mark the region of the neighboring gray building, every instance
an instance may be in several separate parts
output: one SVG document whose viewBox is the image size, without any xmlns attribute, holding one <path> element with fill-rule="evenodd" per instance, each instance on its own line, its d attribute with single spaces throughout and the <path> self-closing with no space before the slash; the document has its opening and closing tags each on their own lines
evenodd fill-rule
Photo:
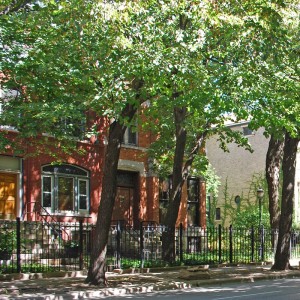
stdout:
<svg viewBox="0 0 300 300">
<path fill-rule="evenodd" d="M 219 176 L 221 184 L 219 190 L 215 203 L 211 207 L 216 210 L 210 214 L 214 217 L 214 224 L 221 223 L 225 225 L 229 225 L 231 221 L 231 217 L 237 209 L 242 209 L 250 203 L 255 203 L 257 199 L 256 191 L 262 179 L 265 175 L 265 163 L 269 140 L 263 135 L 264 129 L 262 128 L 253 132 L 248 127 L 248 122 L 241 122 L 239 123 L 233 123 L 228 125 L 231 129 L 241 131 L 248 139 L 254 151 L 253 153 L 248 151 L 234 143 L 228 144 L 229 152 L 225 152 L 219 147 L 219 143 L 217 137 L 213 137 L 208 140 L 206 144 L 206 150 L 207 156 L 217 176 Z M 300 200 L 299 196 L 300 192 L 300 153 L 298 152 L 295 183 L 295 221 L 300 223 Z M 267 208 L 267 194 L 265 190 L 264 201 Z"/>
</svg>

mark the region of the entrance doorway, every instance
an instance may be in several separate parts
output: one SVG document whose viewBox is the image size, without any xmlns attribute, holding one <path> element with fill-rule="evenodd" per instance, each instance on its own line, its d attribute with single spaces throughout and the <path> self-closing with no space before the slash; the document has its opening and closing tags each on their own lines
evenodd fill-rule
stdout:
<svg viewBox="0 0 300 300">
<path fill-rule="evenodd" d="M 117 182 L 117 189 L 115 203 L 112 218 L 113 221 L 122 221 L 126 225 L 134 226 L 138 226 L 139 213 L 139 209 L 138 184 L 138 173 L 132 172 L 118 171 Z"/>
<path fill-rule="evenodd" d="M 113 220 L 123 221 L 127 224 L 128 224 L 132 225 L 133 221 L 132 211 L 133 197 L 134 192 L 133 188 L 119 187 L 118 186 L 115 202 L 113 214 Z"/>
<path fill-rule="evenodd" d="M 11 220 L 16 218 L 16 212 L 17 206 L 16 208 L 17 192 L 17 174 L 0 173 L 0 219 L 11 219 Z"/>
</svg>

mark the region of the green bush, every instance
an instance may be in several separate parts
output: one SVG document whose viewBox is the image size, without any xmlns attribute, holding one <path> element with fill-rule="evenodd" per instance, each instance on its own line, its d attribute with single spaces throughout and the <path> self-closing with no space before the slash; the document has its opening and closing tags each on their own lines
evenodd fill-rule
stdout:
<svg viewBox="0 0 300 300">
<path fill-rule="evenodd" d="M 11 254 L 16 247 L 16 231 L 14 230 L 4 230 L 0 231 L 0 252 L 6 252 Z"/>
<path fill-rule="evenodd" d="M 242 211 L 237 212 L 235 216 L 232 221 L 232 223 L 233 227 L 238 228 L 251 228 L 252 226 L 257 227 L 259 227 L 259 209 L 258 207 L 253 205 L 254 206 L 249 206 L 245 208 L 244 207 Z M 262 211 L 261 217 L 262 221 L 261 224 L 265 227 L 269 227 L 269 213 L 265 211 Z"/>
</svg>

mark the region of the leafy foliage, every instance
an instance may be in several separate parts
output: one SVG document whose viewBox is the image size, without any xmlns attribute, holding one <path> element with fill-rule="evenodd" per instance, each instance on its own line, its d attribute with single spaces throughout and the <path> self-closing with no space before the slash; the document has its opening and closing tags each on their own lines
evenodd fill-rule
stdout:
<svg viewBox="0 0 300 300">
<path fill-rule="evenodd" d="M 248 205 L 250 206 L 244 208 L 242 211 L 238 211 L 235 216 L 232 222 L 233 227 L 240 228 L 251 228 L 251 226 L 253 226 L 257 228 L 259 227 L 260 219 L 259 206 L 257 205 Z M 261 224 L 266 228 L 268 228 L 270 224 L 269 223 L 269 215 L 268 211 L 262 209 L 262 220 Z"/>
<path fill-rule="evenodd" d="M 221 147 L 226 150 L 226 142 L 235 141 L 249 149 L 247 141 L 226 128 L 225 123 L 233 114 L 236 121 L 253 117 L 252 128 L 264 126 L 268 133 L 274 132 L 274 128 L 285 128 L 293 135 L 299 134 L 299 24 L 297 11 L 299 7 L 297 1 L 278 1 L 256 0 L 238 2 L 229 0 L 225 1 L 85 1 L 81 0 L 59 1 L 5 1 L 0 10 L 15 3 L 9 14 L 1 14 L 0 25 L 1 40 L 0 54 L 1 85 L 6 93 L 6 99 L 2 100 L 3 112 L 0 117 L 1 125 L 19 130 L 13 145 L 8 145 L 7 131 L 1 131 L 0 143 L 2 150 L 11 153 L 30 145 L 38 153 L 54 146 L 64 152 L 80 148 L 74 135 L 80 123 L 94 128 L 96 133 L 100 126 L 98 118 L 92 118 L 86 121 L 82 116 L 91 111 L 123 125 L 135 124 L 138 116 L 132 117 L 122 113 L 127 106 L 139 108 L 142 101 L 151 100 L 148 112 L 149 127 L 160 139 L 160 143 L 154 151 L 158 170 L 168 171 L 164 164 L 173 159 L 174 139 L 177 128 L 172 119 L 173 109 L 184 108 L 188 112 L 180 126 L 187 134 L 185 160 L 193 159 L 202 137 L 218 133 Z"/>
<path fill-rule="evenodd" d="M 16 247 L 17 238 L 16 231 L 14 230 L 8 230 L 3 229 L 0 233 L 0 251 L 3 252 L 7 252 L 11 254 L 12 254 L 13 249 L 17 248 Z"/>
</svg>

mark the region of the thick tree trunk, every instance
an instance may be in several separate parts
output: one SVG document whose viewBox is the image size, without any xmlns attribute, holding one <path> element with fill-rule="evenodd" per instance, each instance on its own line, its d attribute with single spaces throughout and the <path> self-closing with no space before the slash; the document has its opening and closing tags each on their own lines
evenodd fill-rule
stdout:
<svg viewBox="0 0 300 300">
<path fill-rule="evenodd" d="M 277 139 L 272 135 L 270 139 L 266 159 L 266 176 L 268 187 L 269 203 L 270 223 L 271 229 L 276 230 L 279 228 L 280 211 L 279 206 L 279 195 L 280 173 L 283 153 L 284 145 L 284 138 L 280 139 Z"/>
<path fill-rule="evenodd" d="M 187 114 L 187 107 L 175 107 L 173 112 L 174 114 L 174 120 L 176 131 L 176 142 L 173 163 L 172 186 L 171 194 L 168 207 L 164 225 L 166 225 L 167 230 L 163 232 L 162 239 L 162 252 L 163 260 L 170 262 L 174 262 L 176 258 L 175 235 L 175 228 L 179 210 L 181 200 L 182 188 L 186 178 L 183 173 L 183 169 L 185 149 L 187 140 L 187 132 L 185 126 L 185 121 Z M 179 25 L 181 30 L 186 30 L 187 25 L 189 21 L 189 18 L 182 14 L 179 17 Z M 176 98 L 181 94 L 179 93 L 174 93 L 173 97 Z M 174 73 L 178 72 L 175 68 Z"/>
<path fill-rule="evenodd" d="M 174 120 L 176 128 L 176 138 L 175 153 L 173 162 L 172 187 L 169 205 L 168 207 L 164 225 L 166 225 L 167 230 L 163 233 L 162 240 L 162 251 L 164 260 L 171 263 L 175 261 L 176 257 L 175 238 L 175 228 L 180 206 L 181 200 L 182 188 L 189 175 L 192 164 L 207 135 L 207 129 L 211 126 L 207 124 L 203 132 L 199 135 L 191 152 L 185 160 L 186 143 L 187 139 L 187 133 L 184 124 L 186 118 L 187 110 L 184 106 L 183 108 L 174 108 Z"/>
<path fill-rule="evenodd" d="M 118 163 L 123 136 L 126 129 L 126 126 L 115 120 L 110 126 L 109 131 L 108 143 L 105 156 L 105 161 L 103 175 L 101 198 L 100 204 L 98 210 L 98 215 L 93 240 L 90 263 L 87 277 L 85 281 L 90 284 L 97 285 L 106 285 L 105 271 L 105 266 L 106 250 L 108 238 L 116 193 L 117 181 L 117 175 Z M 127 105 L 122 115 L 128 117 L 130 121 L 138 109 L 132 107 L 131 105 Z"/>
<path fill-rule="evenodd" d="M 295 167 L 296 161 L 297 147 L 299 142 L 299 138 L 292 138 L 287 132 L 285 138 L 284 152 L 282 164 L 283 176 L 282 201 L 281 206 L 281 213 L 279 225 L 279 233 L 274 265 L 272 267 L 273 270 L 286 270 L 290 267 L 289 263 L 290 253 L 290 245 L 291 233 L 293 210 L 293 202 L 295 179 Z"/>
<path fill-rule="evenodd" d="M 168 262 L 172 262 L 175 261 L 176 254 L 175 251 L 175 226 L 178 214 L 181 198 L 182 187 L 184 182 L 182 177 L 182 173 L 187 135 L 186 130 L 184 126 L 184 122 L 186 117 L 187 110 L 184 106 L 184 108 L 174 108 L 174 120 L 176 128 L 176 140 L 175 153 L 173 163 L 172 189 L 166 216 L 164 225 L 166 226 L 167 230 L 163 233 L 162 240 L 162 249 L 163 259 Z"/>
<path fill-rule="evenodd" d="M 113 211 L 117 182 L 117 168 L 123 134 L 122 125 L 115 123 L 111 125 L 109 134 L 108 143 L 105 156 L 104 174 L 103 178 L 101 198 L 96 225 L 93 238 L 93 245 L 91 255 L 90 265 L 86 282 L 95 285 L 106 284 L 105 275 L 105 266 L 106 248 L 111 220 L 111 216 Z"/>
</svg>

